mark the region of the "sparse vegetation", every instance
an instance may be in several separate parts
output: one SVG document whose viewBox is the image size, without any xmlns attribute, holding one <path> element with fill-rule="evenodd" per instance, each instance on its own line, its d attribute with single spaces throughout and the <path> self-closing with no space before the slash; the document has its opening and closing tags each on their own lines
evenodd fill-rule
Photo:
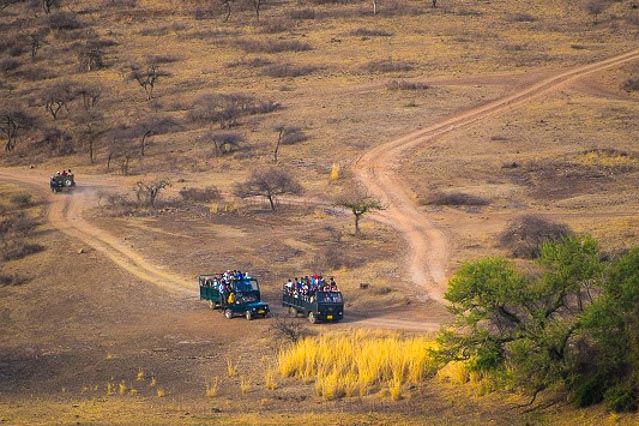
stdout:
<svg viewBox="0 0 639 426">
<path fill-rule="evenodd" d="M 490 201 L 482 197 L 477 196 L 460 192 L 451 192 L 447 193 L 441 192 L 436 192 L 429 195 L 423 202 L 423 204 L 443 206 L 441 205 L 454 206 L 482 206 L 489 205 Z"/>
<path fill-rule="evenodd" d="M 540 216 L 532 215 L 524 215 L 511 223 L 508 227 L 500 236 L 500 242 L 502 246 L 508 249 L 513 257 L 532 259 L 539 257 L 544 243 L 560 240 L 572 234 L 572 232 L 569 227 L 563 224 L 555 223 Z"/>
<path fill-rule="evenodd" d="M 298 195 L 303 194 L 303 187 L 287 172 L 283 170 L 274 168 L 259 170 L 254 170 L 248 180 L 235 186 L 234 191 L 235 195 L 241 198 L 262 197 L 267 199 L 272 211 L 275 211 L 275 202 L 277 197 L 285 194 Z"/>
</svg>

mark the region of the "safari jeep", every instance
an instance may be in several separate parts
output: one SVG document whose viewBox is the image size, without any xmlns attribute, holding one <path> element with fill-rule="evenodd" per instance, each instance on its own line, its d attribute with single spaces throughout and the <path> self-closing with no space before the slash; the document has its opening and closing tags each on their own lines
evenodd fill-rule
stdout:
<svg viewBox="0 0 639 426">
<path fill-rule="evenodd" d="M 318 322 L 337 322 L 343 319 L 344 305 L 343 297 L 341 292 L 333 291 L 316 291 L 312 296 L 292 294 L 288 289 L 284 288 L 282 305 L 289 308 L 289 314 L 296 315 L 301 314 L 305 316 L 310 323 L 314 324 Z"/>
<path fill-rule="evenodd" d="M 198 276 L 198 280 L 200 292 L 200 300 L 208 300 L 212 309 L 221 309 L 225 317 L 230 319 L 236 316 L 244 316 L 249 320 L 258 317 L 265 317 L 270 314 L 270 309 L 267 303 L 261 301 L 261 296 L 259 284 L 256 278 L 252 277 L 248 277 L 238 280 L 230 280 L 231 291 L 235 294 L 235 301 L 231 305 L 226 302 L 219 291 L 217 277 L 222 274 L 203 274 Z"/>
<path fill-rule="evenodd" d="M 55 174 L 50 179 L 50 188 L 52 192 L 70 191 L 74 189 L 76 185 L 73 174 Z"/>
</svg>

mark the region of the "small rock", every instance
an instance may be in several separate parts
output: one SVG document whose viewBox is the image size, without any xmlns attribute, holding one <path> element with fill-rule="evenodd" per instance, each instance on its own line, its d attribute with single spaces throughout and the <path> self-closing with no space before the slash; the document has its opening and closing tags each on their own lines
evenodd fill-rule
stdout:
<svg viewBox="0 0 639 426">
<path fill-rule="evenodd" d="M 85 252 L 84 248 L 80 248 L 78 251 L 78 254 L 84 254 Z"/>
</svg>

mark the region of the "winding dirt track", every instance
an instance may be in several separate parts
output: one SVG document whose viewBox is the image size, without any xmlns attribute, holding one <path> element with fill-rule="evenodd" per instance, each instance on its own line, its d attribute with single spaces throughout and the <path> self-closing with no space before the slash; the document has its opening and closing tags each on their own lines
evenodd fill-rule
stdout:
<svg viewBox="0 0 639 426">
<path fill-rule="evenodd" d="M 406 239 L 409 254 L 407 264 L 411 279 L 415 284 L 423 287 L 427 298 L 442 303 L 445 290 L 450 248 L 445 235 L 414 204 L 396 166 L 406 151 L 418 145 L 428 143 L 437 137 L 493 115 L 511 110 L 544 95 L 551 93 L 581 77 L 639 59 L 639 49 L 588 65 L 575 68 L 544 79 L 511 95 L 457 114 L 439 123 L 376 147 L 364 154 L 354 165 L 355 175 L 372 195 L 379 197 L 388 208 L 377 215 L 377 219 L 394 227 Z M 178 297 L 196 298 L 193 288 L 193 278 L 178 275 L 150 262 L 132 249 L 123 241 L 86 221 L 83 215 L 84 210 L 97 205 L 97 190 L 109 186 L 108 178 L 93 179 L 86 177 L 83 181 L 83 187 L 72 194 L 50 195 L 51 204 L 48 218 L 51 225 L 73 238 L 83 242 L 106 256 L 119 266 L 140 279 L 158 286 Z M 440 326 L 438 322 L 400 320 L 386 317 L 366 318 L 353 317 L 348 323 L 354 325 L 418 331 L 434 331 Z M 25 169 L 7 169 L 0 172 L 1 179 L 47 191 L 48 176 Z"/>
<path fill-rule="evenodd" d="M 639 59 L 639 49 L 601 61 L 574 68 L 546 78 L 513 94 L 455 115 L 441 122 L 409 134 L 401 138 L 377 146 L 366 153 L 354 164 L 355 175 L 371 194 L 378 197 L 388 208 L 377 215 L 379 219 L 389 224 L 405 237 L 408 249 L 407 267 L 412 281 L 424 289 L 428 298 L 441 302 L 447 286 L 446 274 L 449 264 L 450 248 L 444 233 L 417 208 L 403 182 L 397 166 L 402 164 L 402 158 L 411 148 L 428 143 L 438 137 L 496 114 L 510 111 L 533 100 L 556 91 L 582 77 L 627 63 Z"/>
</svg>

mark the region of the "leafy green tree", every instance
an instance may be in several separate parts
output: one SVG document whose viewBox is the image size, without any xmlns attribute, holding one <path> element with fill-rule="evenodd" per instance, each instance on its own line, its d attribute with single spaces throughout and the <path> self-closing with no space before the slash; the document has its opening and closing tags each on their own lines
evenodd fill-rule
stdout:
<svg viewBox="0 0 639 426">
<path fill-rule="evenodd" d="M 504 383 L 533 393 L 533 402 L 537 393 L 556 383 L 566 383 L 572 374 L 574 344 L 570 345 L 580 325 L 580 316 L 592 302 L 591 291 L 601 279 L 603 268 L 596 242 L 590 237 L 567 236 L 562 241 L 546 243 L 543 247 L 538 265 L 543 269 L 529 277 L 517 271 L 512 263 L 500 258 L 489 258 L 464 264 L 450 281 L 445 298 L 451 302 L 450 309 L 457 317 L 454 327 L 441 333 L 438 338 L 441 348 L 438 353 L 442 361 L 467 360 L 472 370 L 490 373 Z"/>
</svg>

